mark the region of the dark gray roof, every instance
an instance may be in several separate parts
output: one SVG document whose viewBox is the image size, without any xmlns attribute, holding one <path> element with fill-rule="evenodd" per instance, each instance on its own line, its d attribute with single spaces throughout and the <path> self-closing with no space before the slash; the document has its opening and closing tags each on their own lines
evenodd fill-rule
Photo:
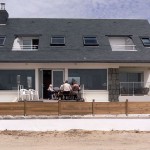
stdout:
<svg viewBox="0 0 150 150">
<path fill-rule="evenodd" d="M 142 36 L 150 36 L 150 26 L 147 20 L 121 19 L 60 19 L 32 18 L 28 19 L 24 18 L 18 19 L 13 18 L 9 18 L 6 25 L 0 25 L 0 35 L 6 35 L 6 41 L 4 46 L 0 48 L 0 62 L 46 62 L 107 62 L 122 62 L 120 63 L 129 62 L 150 62 L 150 48 L 145 48 L 142 43 L 139 37 Z M 16 35 L 33 36 L 39 36 L 39 51 L 12 51 L 13 42 Z M 112 51 L 109 43 L 107 35 L 114 35 L 118 36 L 131 35 L 134 43 L 136 45 L 137 51 Z M 50 37 L 53 35 L 65 36 L 66 41 L 66 45 L 57 47 L 55 46 L 50 46 Z M 98 40 L 99 46 L 83 46 L 83 36 L 87 36 L 97 36 Z"/>
</svg>

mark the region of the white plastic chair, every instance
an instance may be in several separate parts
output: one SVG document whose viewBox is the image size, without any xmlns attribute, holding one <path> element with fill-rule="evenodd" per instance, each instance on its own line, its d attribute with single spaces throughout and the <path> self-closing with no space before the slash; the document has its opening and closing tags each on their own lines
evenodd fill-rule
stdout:
<svg viewBox="0 0 150 150">
<path fill-rule="evenodd" d="M 20 89 L 20 97 L 22 101 L 26 100 L 30 100 L 30 92 L 26 89 Z"/>
<path fill-rule="evenodd" d="M 33 89 L 29 89 L 30 94 L 30 98 L 32 98 L 29 100 L 39 100 L 39 96 L 38 91 L 37 91 Z"/>
</svg>

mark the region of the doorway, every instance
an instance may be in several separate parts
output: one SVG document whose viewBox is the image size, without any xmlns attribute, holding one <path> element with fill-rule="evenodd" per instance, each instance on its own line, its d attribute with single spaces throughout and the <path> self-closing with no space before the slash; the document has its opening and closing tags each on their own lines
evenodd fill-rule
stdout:
<svg viewBox="0 0 150 150">
<path fill-rule="evenodd" d="M 46 99 L 48 98 L 47 90 L 49 86 L 49 84 L 53 83 L 52 82 L 52 73 L 51 72 L 53 71 L 49 70 L 43 70 L 43 98 Z"/>
<path fill-rule="evenodd" d="M 48 97 L 48 93 L 47 91 L 49 84 L 52 84 L 54 88 L 55 87 L 61 87 L 59 86 L 63 83 L 64 79 L 64 71 L 62 70 L 43 70 L 43 82 L 42 86 L 43 84 L 43 88 L 42 97 L 45 99 L 49 98 Z"/>
</svg>

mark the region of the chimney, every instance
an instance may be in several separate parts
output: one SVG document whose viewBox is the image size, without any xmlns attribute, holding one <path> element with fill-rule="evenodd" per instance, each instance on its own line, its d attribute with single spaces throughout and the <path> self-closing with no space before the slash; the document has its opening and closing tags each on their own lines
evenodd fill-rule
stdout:
<svg viewBox="0 0 150 150">
<path fill-rule="evenodd" d="M 7 11 L 5 9 L 5 3 L 0 3 L 0 24 L 4 24 L 4 26 L 7 22 L 9 15 Z"/>
<path fill-rule="evenodd" d="M 5 3 L 0 3 L 1 5 L 1 10 L 5 10 Z"/>
</svg>

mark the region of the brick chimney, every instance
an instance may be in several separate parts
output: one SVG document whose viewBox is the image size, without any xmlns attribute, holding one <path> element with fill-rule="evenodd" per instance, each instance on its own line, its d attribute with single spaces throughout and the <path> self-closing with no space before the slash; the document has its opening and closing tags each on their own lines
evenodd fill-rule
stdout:
<svg viewBox="0 0 150 150">
<path fill-rule="evenodd" d="M 8 12 L 5 10 L 5 3 L 0 3 L 0 24 L 6 24 L 9 16 Z"/>
</svg>

